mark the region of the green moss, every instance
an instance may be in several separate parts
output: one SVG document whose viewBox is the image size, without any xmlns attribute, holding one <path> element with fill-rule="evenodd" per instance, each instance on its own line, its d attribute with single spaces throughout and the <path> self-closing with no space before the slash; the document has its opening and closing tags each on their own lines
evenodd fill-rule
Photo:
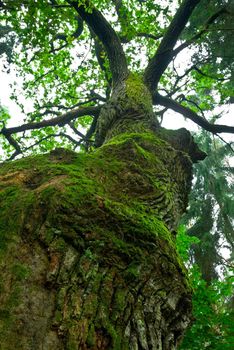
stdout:
<svg viewBox="0 0 234 350">
<path fill-rule="evenodd" d="M 130 186 L 131 179 L 131 187 L 143 186 L 145 183 L 137 183 L 137 179 L 143 179 L 143 175 L 155 190 L 168 191 L 169 189 L 163 182 L 159 182 L 155 176 L 155 172 L 161 165 L 157 154 L 152 149 L 161 149 L 169 147 L 165 142 L 149 132 L 141 134 L 136 133 L 124 134 L 112 138 L 108 143 L 91 155 L 82 155 L 74 158 L 72 163 L 56 162 L 52 163 L 48 161 L 48 156 L 32 157 L 26 163 L 24 159 L 13 164 L 13 168 L 21 169 L 25 167 L 29 169 L 31 161 L 34 165 L 34 169 L 38 168 L 46 174 L 46 178 L 40 179 L 40 186 L 57 176 L 62 175 L 67 175 L 60 183 L 64 183 L 64 187 L 61 192 L 53 183 L 40 191 L 37 200 L 44 205 L 50 203 L 49 217 L 56 215 L 56 221 L 62 222 L 64 215 L 58 214 L 57 207 L 62 207 L 65 211 L 72 207 L 79 208 L 82 222 L 81 231 L 86 224 L 83 214 L 88 210 L 91 217 L 104 210 L 110 213 L 124 226 L 124 231 L 136 239 L 142 246 L 146 242 L 155 240 L 155 235 L 160 235 L 171 244 L 170 234 L 163 223 L 155 216 L 155 212 L 150 213 L 149 208 L 145 206 L 138 200 L 121 191 L 115 184 L 119 185 L 119 174 L 125 170 L 128 154 L 124 160 L 123 153 L 127 151 L 133 159 L 135 166 L 134 173 L 142 174 L 141 178 L 132 175 L 126 181 L 127 191 Z M 14 221 L 6 212 L 2 217 L 2 227 L 6 224 L 5 217 L 8 217 L 7 233 L 15 230 L 21 226 L 19 221 L 26 206 L 30 207 L 35 200 L 35 195 L 22 193 L 22 188 L 12 186 L 4 194 L 8 201 L 5 206 L 12 211 L 12 203 L 19 202 L 18 197 L 24 198 L 24 208 L 17 206 L 14 214 Z M 56 242 L 57 249 L 63 250 L 65 243 L 61 237 L 54 242 L 54 236 L 68 235 L 65 231 L 59 233 L 55 223 L 54 228 L 48 228 L 45 239 L 48 244 Z M 103 235 L 109 238 L 117 248 L 129 255 L 131 250 L 128 243 L 118 237 L 108 233 L 109 229 Z M 69 237 L 75 240 L 76 228 L 72 234 L 72 219 Z M 166 197 L 168 201 L 172 200 L 173 193 L 167 192 Z M 132 76 L 128 78 L 136 81 L 136 77 Z M 106 189 L 109 189 L 109 199 L 106 193 Z M 92 225 L 92 219 L 88 219 L 90 226 Z M 78 236 L 77 243 L 81 244 Z M 117 202 L 113 197 L 119 198 Z M 123 181 L 123 189 L 125 185 Z M 105 196 L 105 200 L 101 199 Z M 19 220 L 15 220 L 18 216 Z"/>
<path fill-rule="evenodd" d="M 77 350 L 77 342 L 73 340 L 68 339 L 68 341 L 66 345 L 67 350 Z"/>
<path fill-rule="evenodd" d="M 59 237 L 56 238 L 52 241 L 50 246 L 52 250 L 54 250 L 58 252 L 64 252 L 66 248 L 66 243 L 63 238 Z"/>
<path fill-rule="evenodd" d="M 92 322 L 89 328 L 88 335 L 86 341 L 87 342 L 87 346 L 91 347 L 91 348 L 95 346 L 96 342 L 96 338 L 95 327 L 93 323 Z"/>
<path fill-rule="evenodd" d="M 72 267 L 75 278 L 71 280 L 62 260 L 59 270 L 61 286 L 56 297 L 56 305 L 55 324 L 62 324 L 65 330 L 72 333 L 78 319 L 73 313 L 77 306 L 75 300 L 67 300 L 67 294 L 72 290 L 76 296 L 80 294 L 77 285 L 88 284 L 85 306 L 83 305 L 83 316 L 92 321 L 85 330 L 87 336 L 87 343 L 91 348 L 95 342 L 95 333 L 99 326 L 104 328 L 112 340 L 112 349 L 117 350 L 123 348 L 123 339 L 118 335 L 124 332 L 115 325 L 127 298 L 124 289 L 117 290 L 114 300 L 115 309 L 112 314 L 112 319 L 108 319 L 109 309 L 112 298 L 111 290 L 114 277 L 103 273 L 106 267 L 121 271 L 122 280 L 119 284 L 128 285 L 139 279 L 142 271 L 138 266 L 143 266 L 145 270 L 154 263 L 154 255 L 162 254 L 173 272 L 180 269 L 185 275 L 184 268 L 176 253 L 174 239 L 159 212 L 168 208 L 159 208 L 160 203 L 155 200 L 163 193 L 163 201 L 171 205 L 178 187 L 171 174 L 169 165 L 174 163 L 177 155 L 171 146 L 151 132 L 127 133 L 114 137 L 106 144 L 91 154 L 81 154 L 77 155 L 66 153 L 61 160 L 60 154 L 32 157 L 1 166 L 0 171 L 0 200 L 1 204 L 0 221 L 0 247 L 5 256 L 12 244 L 16 244 L 21 237 L 31 243 L 35 240 L 44 246 L 48 252 L 58 252 L 60 256 L 66 256 L 67 248 L 71 246 L 79 256 L 79 265 L 76 266 L 76 258 Z M 30 272 L 24 264 L 12 264 L 9 273 L 16 279 L 16 289 L 2 310 L 3 316 L 9 319 L 20 296 L 20 289 Z M 141 96 L 138 100 L 145 109 L 150 101 Z M 16 173 L 11 180 L 1 180 L 1 176 L 6 176 L 11 171 Z M 77 348 L 77 342 L 70 338 L 68 348 Z M 131 76 L 129 86 L 137 84 Z M 64 316 L 64 303 L 68 317 Z M 97 294 L 101 294 L 101 300 L 97 299 Z M 177 211 L 176 206 L 169 212 Z M 133 96 L 133 103 L 137 102 Z"/>
<path fill-rule="evenodd" d="M 30 272 L 30 271 L 29 267 L 19 263 L 15 264 L 11 267 L 11 272 L 15 278 L 16 280 L 20 281 L 25 279 L 29 276 Z"/>
<path fill-rule="evenodd" d="M 121 158 L 123 161 L 128 158 L 128 154 L 130 149 L 135 149 L 135 154 L 142 156 L 147 159 L 153 161 L 151 164 L 152 170 L 154 167 L 154 163 L 158 161 L 158 157 L 162 156 L 164 152 L 172 150 L 171 146 L 165 141 L 157 137 L 154 132 L 148 130 L 145 133 L 145 126 L 143 126 L 141 131 L 134 131 L 122 133 L 112 137 L 108 142 L 95 152 L 103 154 L 104 153 L 105 157 L 109 155 L 113 155 L 114 157 L 113 162 L 119 159 L 118 155 L 123 155 L 123 152 L 125 152 L 123 157 Z M 119 168 L 121 167 L 121 164 L 118 164 Z M 157 149 L 157 153 L 155 152 Z M 161 150 L 161 154 L 159 153 Z"/>
<path fill-rule="evenodd" d="M 126 94 L 129 102 L 128 102 L 131 106 L 135 106 L 135 109 L 143 112 L 147 112 L 152 111 L 152 98 L 150 93 L 146 86 L 144 85 L 142 77 L 139 74 L 135 73 L 130 73 L 128 78 L 126 81 Z"/>
<path fill-rule="evenodd" d="M 56 310 L 55 312 L 54 321 L 53 319 L 54 324 L 58 324 L 62 321 L 63 317 L 61 310 Z"/>
<path fill-rule="evenodd" d="M 126 280 L 132 282 L 130 281 L 134 281 L 137 277 L 138 279 L 140 272 L 139 267 L 139 263 L 138 265 L 135 261 L 130 264 L 129 265 L 126 271 L 125 272 Z"/>
<path fill-rule="evenodd" d="M 7 341 L 8 332 L 14 327 L 14 323 L 16 318 L 15 314 L 12 312 L 19 304 L 20 306 L 20 300 L 22 289 L 21 284 L 13 278 L 12 281 L 12 285 L 13 285 L 12 289 L 10 293 L 5 289 L 4 288 L 2 292 L 5 297 L 7 296 L 8 297 L 4 300 L 4 304 L 0 306 L 0 343 L 5 341 L 6 339 Z"/>
<path fill-rule="evenodd" d="M 126 303 L 128 291 L 124 287 L 124 285 L 121 289 L 121 283 L 115 294 L 115 297 L 113 303 L 112 317 L 111 318 L 114 324 L 118 320 L 119 316 L 120 315 L 122 310 L 126 307 Z"/>
</svg>

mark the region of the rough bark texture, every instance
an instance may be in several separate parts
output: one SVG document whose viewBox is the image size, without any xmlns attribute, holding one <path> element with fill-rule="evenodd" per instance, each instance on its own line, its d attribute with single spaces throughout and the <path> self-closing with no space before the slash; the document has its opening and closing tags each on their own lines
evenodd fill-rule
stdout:
<svg viewBox="0 0 234 350">
<path fill-rule="evenodd" d="M 114 136 L 126 132 L 142 132 L 142 131 L 155 129 L 158 125 L 156 118 L 153 112 L 151 95 L 148 89 L 144 84 L 141 76 L 135 73 L 130 73 L 127 78 L 128 79 L 123 80 L 113 89 L 111 97 L 102 109 L 99 116 L 97 125 L 95 142 L 98 147 Z"/>
<path fill-rule="evenodd" d="M 22 349 L 26 350 L 81 349 L 175 350 L 190 320 L 191 314 L 191 292 L 186 273 L 175 248 L 175 231 L 181 214 L 185 211 L 192 178 L 192 161 L 204 158 L 186 129 L 174 131 L 162 129 L 154 121 L 151 96 L 141 79 L 134 75 L 129 75 L 128 79 L 116 86 L 110 100 L 102 110 L 98 121 L 96 139 L 97 144 L 107 143 L 91 154 L 79 154 L 59 148 L 47 155 L 32 157 L 3 165 L 0 169 L 0 336 L 1 350 Z"/>
<path fill-rule="evenodd" d="M 175 250 L 174 237 L 167 229 L 174 230 L 179 217 L 185 209 L 191 180 L 191 161 L 180 145 L 178 150 L 162 140 L 163 130 L 160 138 L 149 131 L 145 133 L 123 134 L 115 137 L 92 154 L 84 155 L 58 149 L 47 155 L 31 157 L 0 166 L 0 272 L 1 276 L 0 315 L 0 338 L 1 350 L 24 349 L 157 349 L 170 350 L 175 349 L 190 320 L 191 312 L 191 293 L 185 270 Z"/>
</svg>

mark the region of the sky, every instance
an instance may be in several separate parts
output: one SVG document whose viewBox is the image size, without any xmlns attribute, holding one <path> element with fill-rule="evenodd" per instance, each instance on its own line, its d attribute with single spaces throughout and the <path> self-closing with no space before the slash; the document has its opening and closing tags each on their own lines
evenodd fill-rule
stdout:
<svg viewBox="0 0 234 350">
<path fill-rule="evenodd" d="M 17 126 L 22 124 L 25 116 L 22 114 L 20 109 L 15 102 L 10 99 L 11 93 L 11 89 L 10 84 L 13 84 L 16 79 L 20 83 L 19 77 L 18 79 L 13 72 L 9 74 L 1 72 L 0 85 L 0 101 L 3 106 L 7 107 L 8 111 L 12 118 L 9 122 L 8 126 Z M 172 111 L 170 111 L 164 116 L 163 123 L 163 127 L 171 129 L 178 129 L 184 127 L 191 131 L 197 131 L 200 129 L 196 124 L 189 120 L 185 120 L 185 118 L 179 114 Z M 218 123 L 227 125 L 234 126 L 234 105 L 228 105 L 225 109 L 225 113 L 221 119 L 219 119 Z M 24 104 L 25 112 L 33 111 L 32 103 L 31 101 L 25 100 L 22 95 L 21 98 Z M 234 141 L 234 135 L 225 133 L 220 135 L 226 142 Z"/>
</svg>

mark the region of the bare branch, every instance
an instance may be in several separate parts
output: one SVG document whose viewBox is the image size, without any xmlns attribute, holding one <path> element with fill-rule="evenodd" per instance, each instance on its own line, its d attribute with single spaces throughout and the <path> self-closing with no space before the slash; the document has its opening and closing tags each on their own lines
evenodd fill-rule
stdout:
<svg viewBox="0 0 234 350">
<path fill-rule="evenodd" d="M 74 139 L 74 138 L 67 134 L 63 132 L 60 132 L 58 135 L 58 136 L 67 138 L 69 141 L 73 143 L 77 146 L 79 146 L 81 144 L 82 140 L 81 138 L 79 141 L 78 141 Z"/>
<path fill-rule="evenodd" d="M 228 148 L 234 153 L 234 148 L 232 147 L 232 143 L 226 142 L 221 136 L 217 134 L 216 136 L 224 143 L 225 143 Z"/>
<path fill-rule="evenodd" d="M 173 110 L 178 113 L 182 114 L 185 117 L 191 120 L 195 123 L 200 126 L 204 129 L 214 134 L 223 133 L 234 133 L 234 126 L 230 126 L 218 124 L 212 124 L 210 123 L 205 119 L 201 117 L 193 111 L 192 110 L 169 98 L 161 95 L 157 93 L 155 93 L 153 97 L 153 104 L 158 104 L 162 106 L 167 107 Z"/>
<path fill-rule="evenodd" d="M 77 129 L 74 124 L 74 123 L 71 122 L 68 124 L 75 134 L 76 134 L 80 137 L 84 139 L 85 139 L 85 135 L 78 130 Z"/>
<path fill-rule="evenodd" d="M 110 69 L 108 72 L 108 69 L 106 65 L 105 64 L 105 56 L 107 59 L 107 55 L 105 49 L 103 45 L 95 34 L 91 28 L 90 27 L 90 32 L 92 37 L 94 41 L 95 54 L 99 65 L 105 76 L 105 78 L 109 86 L 111 89 L 112 79 L 110 75 Z"/>
<path fill-rule="evenodd" d="M 93 120 L 90 127 L 87 132 L 85 136 L 85 139 L 88 140 L 91 138 L 94 133 L 95 132 L 98 118 L 98 116 L 94 116 Z"/>
<path fill-rule="evenodd" d="M 209 78 L 212 79 L 219 81 L 225 81 L 229 79 L 227 78 L 220 78 L 213 76 L 209 75 L 205 73 L 200 69 L 194 65 L 193 68 L 195 70 L 201 75 Z"/>
<path fill-rule="evenodd" d="M 16 140 L 10 135 L 12 134 L 6 134 L 2 133 L 6 138 L 10 145 L 15 149 L 14 156 L 14 157 L 16 156 L 22 152 L 20 146 Z M 3 129 L 5 129 L 4 127 Z"/>
<path fill-rule="evenodd" d="M 173 49 L 181 33 L 185 27 L 194 9 L 201 0 L 184 0 L 182 4 L 175 15 L 166 32 L 154 56 L 153 56 L 145 70 L 144 77 L 145 82 L 151 92 L 155 90 L 162 75 L 173 57 Z"/>
<path fill-rule="evenodd" d="M 100 95 L 98 94 L 93 90 L 91 90 L 87 100 L 83 101 L 84 102 L 79 102 L 71 106 L 67 106 L 60 104 L 47 104 L 40 106 L 38 104 L 38 108 L 39 110 L 46 109 L 46 111 L 38 115 L 42 116 L 48 114 L 54 114 L 59 115 L 60 113 L 61 112 L 51 110 L 50 108 L 55 108 L 64 110 L 68 110 L 68 111 L 80 106 L 83 106 L 91 102 L 102 101 L 102 102 L 106 102 L 106 99 Z"/>
</svg>

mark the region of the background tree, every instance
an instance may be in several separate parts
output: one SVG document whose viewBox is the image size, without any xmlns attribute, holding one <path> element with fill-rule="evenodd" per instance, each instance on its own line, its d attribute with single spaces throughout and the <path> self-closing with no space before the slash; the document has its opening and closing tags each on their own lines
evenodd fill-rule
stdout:
<svg viewBox="0 0 234 350">
<path fill-rule="evenodd" d="M 0 1 L 2 25 L 5 29 L 2 48 L 7 54 L 15 39 L 15 47 L 8 57 L 24 80 L 23 87 L 24 95 L 34 101 L 34 111 L 27 114 L 21 126 L 8 127 L 9 114 L 2 109 L 1 143 L 8 158 L 51 150 L 57 145 L 84 150 L 100 147 L 94 154 L 77 156 L 71 152 L 58 150 L 47 156 L 30 159 L 2 167 L 2 203 L 3 209 L 1 219 L 3 257 L 2 274 L 6 282 L 3 286 L 2 343 L 5 348 L 36 348 L 42 345 L 46 348 L 113 349 L 171 349 L 176 348 L 189 321 L 191 310 L 191 293 L 183 268 L 176 255 L 173 237 L 179 218 L 186 208 L 191 179 L 191 160 L 195 162 L 204 158 L 204 153 L 199 150 L 190 134 L 184 128 L 176 132 L 163 129 L 159 123 L 167 109 L 174 110 L 213 134 L 234 133 L 234 127 L 215 123 L 220 116 L 211 112 L 216 106 L 231 101 L 233 68 L 225 55 L 217 54 L 216 37 L 222 38 L 221 42 L 227 42 L 226 25 L 232 24 L 233 8 L 228 2 L 186 0 L 177 5 L 167 0 L 159 5 L 151 1 L 24 1 L 9 1 Z M 191 47 L 189 65 L 178 73 L 178 61 L 182 51 Z M 209 216 L 214 195 L 205 196 Z M 24 111 L 19 91 L 15 90 L 13 96 Z M 209 260 L 209 266 L 202 271 L 208 276 L 212 271 L 213 261 Z M 201 252 L 194 248 L 196 258 L 203 267 Z M 211 232 L 211 223 L 204 230 Z M 32 286 L 37 286 L 35 298 Z M 29 294 L 21 286 L 26 284 Z M 14 326 L 9 326 L 13 316 Z M 27 312 L 28 299 L 31 304 Z"/>
<path fill-rule="evenodd" d="M 190 196 L 189 209 L 182 221 L 187 227 L 187 237 L 185 227 L 181 227 L 182 233 L 178 235 L 179 250 L 184 246 L 183 242 L 191 242 L 189 253 L 184 256 L 184 260 L 189 262 L 191 277 L 195 291 L 193 302 L 195 321 L 192 327 L 186 334 L 180 349 L 231 349 L 233 342 L 233 243 L 233 170 L 229 163 L 233 150 L 230 145 L 224 145 L 221 141 L 213 140 L 207 132 L 202 132 L 198 141 L 203 144 L 204 149 L 209 155 L 202 163 L 195 165 L 195 179 L 192 192 Z"/>
</svg>

